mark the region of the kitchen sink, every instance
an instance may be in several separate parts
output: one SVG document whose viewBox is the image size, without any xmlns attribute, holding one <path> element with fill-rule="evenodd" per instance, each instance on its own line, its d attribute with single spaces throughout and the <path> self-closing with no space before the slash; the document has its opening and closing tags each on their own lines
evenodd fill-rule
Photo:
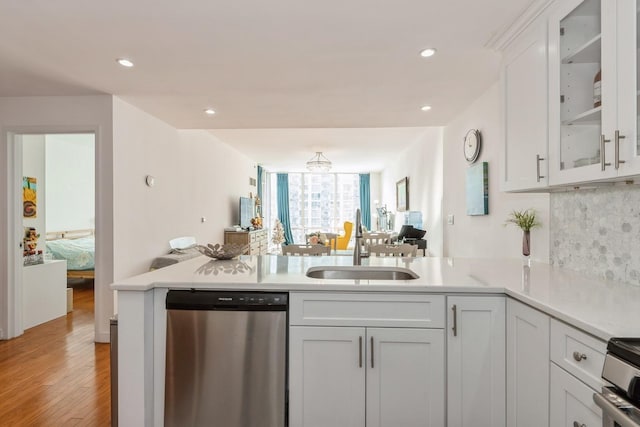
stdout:
<svg viewBox="0 0 640 427">
<path fill-rule="evenodd" d="M 410 269 L 399 267 L 369 266 L 318 266 L 309 268 L 306 273 L 307 277 L 319 279 L 332 279 L 355 280 L 412 280 L 420 277 Z"/>
</svg>

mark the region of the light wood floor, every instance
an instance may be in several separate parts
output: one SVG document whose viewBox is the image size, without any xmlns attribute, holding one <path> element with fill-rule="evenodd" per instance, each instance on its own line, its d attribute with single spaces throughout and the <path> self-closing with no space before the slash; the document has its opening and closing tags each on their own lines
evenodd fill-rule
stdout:
<svg viewBox="0 0 640 427">
<path fill-rule="evenodd" d="M 74 288 L 74 311 L 65 316 L 27 330 L 23 336 L 7 341 L 0 341 L 0 426 L 110 426 L 110 387 L 109 344 L 94 344 L 94 325 L 93 288 Z"/>
</svg>

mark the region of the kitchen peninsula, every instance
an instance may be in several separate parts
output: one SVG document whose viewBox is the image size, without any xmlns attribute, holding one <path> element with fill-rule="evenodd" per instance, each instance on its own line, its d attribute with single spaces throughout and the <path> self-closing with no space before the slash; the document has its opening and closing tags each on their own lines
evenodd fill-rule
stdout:
<svg viewBox="0 0 640 427">
<path fill-rule="evenodd" d="M 121 425 L 163 425 L 166 328 L 165 298 L 169 289 L 184 289 L 289 292 L 290 364 L 290 426 L 305 425 L 314 410 L 299 394 L 304 378 L 297 369 L 304 332 L 330 326 L 359 327 L 363 330 L 423 331 L 430 334 L 429 352 L 442 364 L 436 372 L 423 372 L 433 380 L 431 397 L 427 405 L 432 425 L 444 425 L 444 418 L 451 425 L 462 425 L 470 412 L 482 408 L 483 414 L 475 414 L 493 425 L 512 425 L 505 420 L 525 416 L 514 411 L 522 406 L 509 401 L 516 391 L 529 388 L 520 379 L 530 372 L 548 382 L 536 366 L 520 366 L 516 355 L 532 353 L 517 346 L 536 341 L 516 338 L 514 334 L 530 332 L 522 329 L 519 320 L 531 314 L 540 318 L 543 326 L 531 332 L 535 338 L 540 331 L 542 346 L 535 347 L 534 361 L 548 373 L 551 366 L 577 382 L 583 392 L 589 393 L 598 387 L 605 342 L 613 336 L 640 336 L 639 287 L 585 278 L 579 274 L 536 263 L 529 267 L 516 260 L 428 258 L 368 258 L 362 265 L 409 268 L 420 277 L 413 280 L 341 280 L 308 278 L 304 273 L 313 266 L 348 266 L 352 257 L 312 257 L 242 256 L 239 260 L 217 261 L 202 257 L 117 282 L 113 286 L 118 292 L 119 340 L 119 416 Z M 462 394 L 473 388 L 474 382 L 482 381 L 481 405 L 470 407 L 462 405 Z M 487 363 L 476 378 L 462 377 L 461 366 L 481 366 L 477 363 Z M 558 417 L 553 407 L 545 411 L 536 400 L 536 412 Z M 372 395 L 368 391 L 366 420 L 371 420 Z M 571 353 L 578 350 L 585 360 L 571 363 Z M 460 350 L 474 345 L 477 351 L 470 355 Z M 385 405 L 384 399 L 378 395 L 374 403 Z M 547 384 L 540 392 L 555 393 Z M 378 352 L 377 366 L 385 363 Z M 481 375 L 491 375 L 489 385 Z M 380 418 L 376 425 L 388 425 Z M 464 384 L 464 390 L 458 389 L 456 384 Z M 364 414 L 364 406 L 355 412 Z"/>
</svg>

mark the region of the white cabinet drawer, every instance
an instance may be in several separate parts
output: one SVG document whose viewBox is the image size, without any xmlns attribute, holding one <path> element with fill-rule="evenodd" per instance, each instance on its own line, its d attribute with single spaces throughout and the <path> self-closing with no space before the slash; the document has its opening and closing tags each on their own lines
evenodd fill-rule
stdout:
<svg viewBox="0 0 640 427">
<path fill-rule="evenodd" d="M 550 346 L 551 360 L 564 369 L 575 376 L 595 390 L 599 390 L 602 385 L 601 375 L 606 351 L 606 343 L 597 339 L 559 321 L 553 319 L 551 323 L 551 339 Z"/>
<path fill-rule="evenodd" d="M 379 326 L 429 328 L 444 328 L 445 322 L 445 299 L 443 295 L 350 293 L 292 292 L 290 296 L 290 325 L 361 326 Z"/>
<path fill-rule="evenodd" d="M 594 391 L 586 385 L 553 363 L 550 363 L 550 419 L 549 425 L 553 427 L 558 426 L 575 426 L 598 427 L 602 426 L 602 417 L 600 408 L 594 403 L 593 398 Z"/>
</svg>

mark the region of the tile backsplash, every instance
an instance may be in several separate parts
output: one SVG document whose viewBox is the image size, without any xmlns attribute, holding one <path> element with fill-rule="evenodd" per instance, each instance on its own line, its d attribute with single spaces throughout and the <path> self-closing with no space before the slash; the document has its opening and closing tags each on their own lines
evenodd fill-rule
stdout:
<svg viewBox="0 0 640 427">
<path fill-rule="evenodd" d="M 617 186 L 550 194 L 550 260 L 552 265 L 579 271 L 589 275 L 640 285 L 640 186 Z"/>
</svg>

